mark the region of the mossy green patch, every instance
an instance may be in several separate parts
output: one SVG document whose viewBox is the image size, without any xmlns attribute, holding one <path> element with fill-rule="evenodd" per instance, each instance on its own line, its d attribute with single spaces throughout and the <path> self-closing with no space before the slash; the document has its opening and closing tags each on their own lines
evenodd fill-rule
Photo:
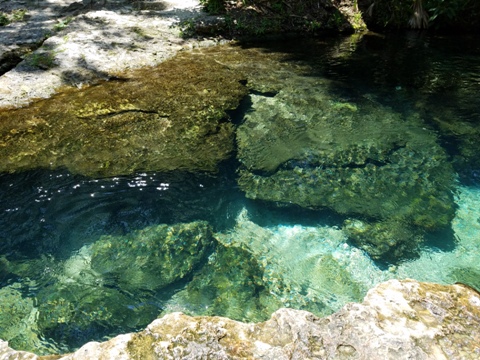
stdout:
<svg viewBox="0 0 480 360">
<path fill-rule="evenodd" d="M 92 176 L 109 176 L 133 173 L 137 171 L 166 171 L 178 169 L 190 171 L 216 171 L 217 164 L 228 157 L 233 149 L 233 128 L 225 111 L 236 107 L 248 90 L 239 82 L 244 79 L 240 73 L 200 53 L 186 52 L 155 67 L 129 73 L 123 80 L 113 81 L 75 91 L 67 91 L 50 99 L 39 101 L 26 108 L 0 111 L 0 171 L 12 172 L 36 168 L 54 168 L 65 166 L 72 172 Z"/>
<path fill-rule="evenodd" d="M 215 252 L 209 258 L 208 262 L 194 277 L 184 290 L 175 295 L 174 300 L 177 306 L 181 306 L 183 310 L 192 315 L 211 315 L 222 316 L 237 320 L 258 322 L 268 319 L 271 313 L 281 307 L 281 302 L 270 294 L 264 274 L 264 269 L 250 252 L 239 247 L 218 244 Z"/>
</svg>

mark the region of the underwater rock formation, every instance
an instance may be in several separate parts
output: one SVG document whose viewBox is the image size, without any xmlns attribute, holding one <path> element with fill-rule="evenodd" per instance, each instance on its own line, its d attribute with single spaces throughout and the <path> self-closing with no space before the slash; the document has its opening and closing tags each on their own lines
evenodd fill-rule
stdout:
<svg viewBox="0 0 480 360">
<path fill-rule="evenodd" d="M 272 290 L 269 286 L 271 280 L 265 273 L 265 268 L 249 250 L 234 246 L 228 246 L 218 243 L 215 252 L 210 255 L 208 262 L 183 289 L 174 294 L 165 306 L 165 310 L 162 315 L 176 311 L 180 311 L 193 315 L 211 315 L 222 316 L 241 321 L 264 321 L 276 310 L 282 306 L 282 302 L 272 294 Z"/>
<path fill-rule="evenodd" d="M 370 290 L 362 303 L 350 303 L 331 316 L 319 318 L 308 312 L 283 308 L 274 313 L 269 320 L 261 323 L 243 323 L 220 317 L 190 317 L 177 312 L 153 321 L 143 332 L 121 335 L 103 343 L 93 342 L 88 343 L 74 353 L 59 357 L 59 359 L 146 359 L 150 358 L 189 359 L 213 358 L 218 359 L 306 359 L 347 358 L 390 359 L 477 359 L 480 355 L 480 293 L 464 285 L 441 285 L 410 280 L 390 280 Z M 15 352 L 4 342 L 0 342 L 0 359 L 15 355 L 20 359 L 42 359 L 23 352 Z"/>
<path fill-rule="evenodd" d="M 352 239 L 375 259 L 389 256 L 397 258 L 405 254 L 408 249 L 415 249 L 422 238 L 422 233 L 448 226 L 454 215 L 455 207 L 451 190 L 454 183 L 454 172 L 436 138 L 415 115 L 405 118 L 379 104 L 360 96 L 352 101 L 342 100 L 328 93 L 331 82 L 317 79 L 298 78 L 292 77 L 281 91 L 273 97 L 252 94 L 252 111 L 247 113 L 237 132 L 238 157 L 244 167 L 240 168 L 238 183 L 249 198 L 273 201 L 285 204 L 295 204 L 308 208 L 329 208 L 338 213 L 374 222 L 387 221 L 388 225 L 373 226 L 366 230 L 361 227 L 346 226 L 345 230 L 350 233 Z M 381 234 L 388 228 L 393 229 L 389 237 Z M 403 233 L 394 229 L 404 227 Z"/>
<path fill-rule="evenodd" d="M 115 334 L 142 329 L 162 312 L 161 302 L 153 295 L 161 293 L 161 289 L 190 275 L 196 267 L 200 267 L 217 243 L 207 222 L 194 222 L 168 225 L 150 226 L 123 236 L 105 235 L 92 244 L 84 246 L 63 262 L 44 255 L 37 259 L 4 262 L 6 271 L 15 278 L 23 278 L 22 285 L 16 283 L 0 288 L 0 337 L 17 348 L 41 353 L 65 352 L 95 338 L 101 338 L 107 334 Z"/>
<path fill-rule="evenodd" d="M 264 286 L 270 294 L 269 298 L 264 298 L 264 306 L 277 307 L 288 307 L 310 311 L 318 316 L 329 315 L 338 310 L 346 303 L 354 301 L 360 301 L 372 284 L 355 276 L 355 267 L 367 268 L 366 259 L 359 250 L 346 244 L 346 238 L 341 230 L 328 227 L 285 226 L 281 225 L 267 227 L 263 227 L 250 220 L 247 210 L 243 209 L 237 217 L 237 221 L 234 229 L 224 234 L 215 234 L 218 241 L 225 246 L 245 249 L 260 265 L 263 270 L 262 274 Z"/>
<path fill-rule="evenodd" d="M 216 171 L 218 163 L 228 157 L 233 149 L 233 126 L 228 120 L 225 110 L 235 109 L 248 90 L 240 82 L 243 78 L 235 71 L 199 54 L 185 52 L 153 68 L 138 70 L 128 75 L 119 75 L 117 80 L 79 90 L 65 92 L 47 100 L 40 101 L 26 108 L 0 111 L 0 172 L 11 172 L 37 168 L 49 168 L 66 167 L 73 173 L 99 177 L 129 174 L 139 171 L 167 171 L 171 170 L 204 171 Z"/>
<path fill-rule="evenodd" d="M 35 319 L 38 315 L 38 309 L 35 307 L 34 300 L 30 298 L 24 298 L 22 295 L 22 287 L 18 284 L 14 284 L 0 288 L 0 327 L 3 340 L 8 341 L 11 346 L 15 346 L 24 347 L 27 343 L 30 349 L 38 348 L 40 344 L 40 340 L 36 333 Z M 0 360 L 2 353 L 0 349 Z"/>
<path fill-rule="evenodd" d="M 206 256 L 213 246 L 214 241 L 210 226 L 205 222 L 195 222 L 187 224 L 161 225 L 144 228 L 124 236 L 103 236 L 92 245 L 91 268 L 108 280 L 110 277 L 120 289 L 134 293 L 140 290 L 148 290 L 155 291 L 187 276 Z"/>
</svg>

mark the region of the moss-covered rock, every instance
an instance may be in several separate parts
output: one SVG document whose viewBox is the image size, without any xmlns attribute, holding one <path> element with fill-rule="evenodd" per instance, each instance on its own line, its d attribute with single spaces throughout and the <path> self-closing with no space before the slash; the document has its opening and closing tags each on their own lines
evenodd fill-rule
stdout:
<svg viewBox="0 0 480 360">
<path fill-rule="evenodd" d="M 120 79 L 76 91 L 68 91 L 51 99 L 40 101 L 26 108 L 0 112 L 0 171 L 12 172 L 41 167 L 46 168 L 67 167 L 71 172 L 94 176 L 111 176 L 121 174 L 130 174 L 140 170 L 165 171 L 180 169 L 190 171 L 215 171 L 218 163 L 229 156 L 233 148 L 233 128 L 225 111 L 236 107 L 247 90 L 240 82 L 242 78 L 240 73 L 200 54 L 186 52 L 155 67 L 141 70 L 125 75 L 119 75 Z"/>
<path fill-rule="evenodd" d="M 268 281 L 264 275 L 264 268 L 251 252 L 240 247 L 218 244 L 215 252 L 209 258 L 208 262 L 194 277 L 183 290 L 177 293 L 170 301 L 172 305 L 167 307 L 167 312 L 178 310 L 191 314 L 223 316 L 242 321 L 262 321 L 267 319 L 271 313 L 281 307 L 282 303 L 269 292 Z"/>
<path fill-rule="evenodd" d="M 247 114 L 237 133 L 238 157 L 243 165 L 238 182 L 249 198 L 296 204 L 308 208 L 329 208 L 343 215 L 366 217 L 373 220 L 409 224 L 405 229 L 433 230 L 448 226 L 454 215 L 455 207 L 451 191 L 454 181 L 454 172 L 443 149 L 439 145 L 434 134 L 426 129 L 419 118 L 413 116 L 406 118 L 379 104 L 360 97 L 351 101 L 339 100 L 328 93 L 329 82 L 319 80 L 293 77 L 275 97 L 252 95 L 253 110 Z M 390 242 L 379 241 L 382 237 L 364 243 L 358 235 L 355 240 L 375 258 L 393 251 L 400 254 L 402 248 L 414 248 L 420 237 L 413 235 L 400 237 Z M 388 228 L 388 223 L 379 227 Z"/>
<path fill-rule="evenodd" d="M 104 236 L 92 245 L 92 256 L 91 263 L 92 269 L 102 275 L 108 283 L 110 278 L 119 288 L 131 292 L 142 290 L 158 290 L 189 275 L 192 271 L 205 257 L 209 252 L 214 244 L 210 226 L 205 222 L 193 222 L 185 224 L 178 224 L 170 226 L 164 224 L 145 228 L 124 236 Z"/>
<path fill-rule="evenodd" d="M 13 347 L 33 351 L 39 351 L 42 347 L 41 342 L 36 332 L 35 320 L 38 315 L 38 310 L 35 306 L 33 299 L 22 296 L 22 287 L 18 284 L 13 284 L 0 288 L 0 338 L 9 342 L 9 345 Z"/>
<path fill-rule="evenodd" d="M 43 336 L 54 339 L 66 350 L 77 347 L 88 341 L 102 337 L 109 333 L 117 333 L 121 331 L 132 331 L 145 326 L 160 313 L 159 307 L 151 301 L 142 301 L 142 294 L 138 293 L 134 296 L 128 295 L 113 287 L 100 286 L 96 287 L 79 284 L 70 284 L 66 287 L 56 283 L 42 290 L 36 297 L 39 304 L 36 325 Z"/>
<path fill-rule="evenodd" d="M 469 286 L 480 292 L 480 273 L 475 268 L 467 267 L 456 267 L 450 270 L 449 277 L 451 281 L 457 283 L 461 283 Z"/>
</svg>

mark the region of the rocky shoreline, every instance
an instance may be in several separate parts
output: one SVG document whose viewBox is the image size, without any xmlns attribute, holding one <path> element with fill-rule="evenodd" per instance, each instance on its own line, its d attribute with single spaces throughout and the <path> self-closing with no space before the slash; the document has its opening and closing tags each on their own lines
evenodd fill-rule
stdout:
<svg viewBox="0 0 480 360">
<path fill-rule="evenodd" d="M 198 40 L 182 38 L 181 30 L 177 25 L 184 20 L 213 19 L 202 11 L 197 0 L 184 1 L 156 2 L 115 1 L 87 3 L 69 0 L 57 0 L 53 2 L 29 2 L 20 0 L 0 2 L 0 12 L 10 14 L 26 9 L 23 18 L 0 27 L 0 68 L 4 73 L 0 78 L 0 108 L 7 108 L 23 106 L 38 98 L 47 98 L 64 88 L 80 88 L 86 85 L 114 78 L 127 71 L 138 68 L 154 66 L 185 49 L 216 45 L 221 40 L 211 39 Z"/>
<path fill-rule="evenodd" d="M 38 356 L 28 352 L 16 351 L 8 347 L 8 343 L 0 341 L 0 359 L 63 360 L 100 359 L 265 359 L 394 359 L 478 359 L 480 355 L 480 294 L 471 288 L 460 284 L 447 286 L 408 280 L 391 280 L 370 290 L 362 303 L 350 303 L 337 313 L 321 319 L 308 312 L 284 308 L 276 311 L 268 321 L 260 323 L 243 323 L 220 317 L 192 317 L 179 313 L 169 314 L 151 323 L 143 332 L 120 335 L 103 343 L 89 342 L 74 353 L 61 356 Z"/>
</svg>

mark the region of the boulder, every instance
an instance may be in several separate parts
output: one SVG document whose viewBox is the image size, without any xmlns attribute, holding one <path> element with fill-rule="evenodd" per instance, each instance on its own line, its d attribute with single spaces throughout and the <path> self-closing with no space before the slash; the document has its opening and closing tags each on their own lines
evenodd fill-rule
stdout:
<svg viewBox="0 0 480 360">
<path fill-rule="evenodd" d="M 124 236 L 103 236 L 93 244 L 92 249 L 91 265 L 92 269 L 103 276 L 106 280 L 111 279 L 116 286 L 125 291 L 135 293 L 141 290 L 155 291 L 183 278 L 191 273 L 194 268 L 206 257 L 215 244 L 210 227 L 207 222 L 193 222 L 188 224 L 160 225 L 145 228 Z"/>
</svg>

